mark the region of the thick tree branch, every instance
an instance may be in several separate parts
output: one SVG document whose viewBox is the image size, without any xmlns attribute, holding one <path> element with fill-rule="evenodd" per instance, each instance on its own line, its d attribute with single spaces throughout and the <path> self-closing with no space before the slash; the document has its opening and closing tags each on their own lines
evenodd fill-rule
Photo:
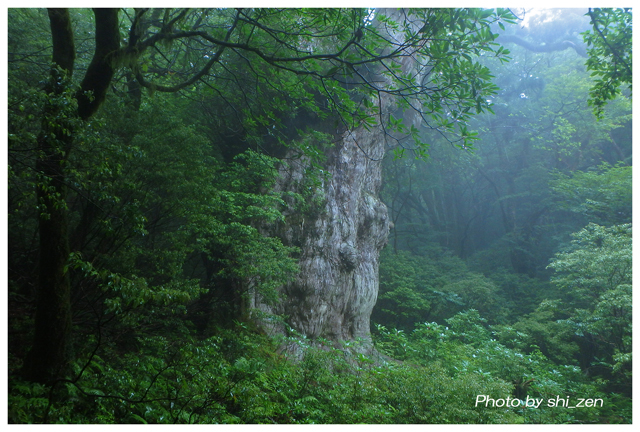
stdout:
<svg viewBox="0 0 640 432">
<path fill-rule="evenodd" d="M 115 56 L 120 47 L 120 37 L 118 17 L 118 9 L 95 8 L 94 13 L 96 21 L 95 52 L 81 85 L 80 89 L 77 95 L 79 117 L 85 120 L 95 113 L 105 99 L 107 91 L 116 69 Z"/>
<path fill-rule="evenodd" d="M 561 51 L 570 48 L 574 49 L 579 56 L 586 58 L 588 57 L 584 46 L 568 40 L 542 45 L 535 45 L 523 39 L 513 35 L 508 35 L 500 34 L 499 39 L 500 43 L 513 43 L 521 46 L 529 51 L 541 53 L 546 52 Z"/>
</svg>

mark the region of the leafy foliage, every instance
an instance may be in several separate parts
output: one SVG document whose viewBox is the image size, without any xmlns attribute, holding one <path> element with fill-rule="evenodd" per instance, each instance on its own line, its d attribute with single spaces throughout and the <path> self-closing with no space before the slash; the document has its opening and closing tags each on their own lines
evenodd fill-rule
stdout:
<svg viewBox="0 0 640 432">
<path fill-rule="evenodd" d="M 470 403 L 476 392 L 490 391 L 494 394 L 506 394 L 509 386 L 480 376 L 468 375 L 457 378 L 448 376 L 442 368 L 436 366 L 428 369 L 392 364 L 377 366 L 369 359 L 360 355 L 354 357 L 336 348 L 309 348 L 302 362 L 294 363 L 274 354 L 272 341 L 237 327 L 233 332 L 222 332 L 217 336 L 199 342 L 187 339 L 171 342 L 163 337 L 140 339 L 142 350 L 107 363 L 102 357 L 93 356 L 79 380 L 58 384 L 53 401 L 44 386 L 15 382 L 12 389 L 10 421 L 21 423 L 47 421 L 58 423 L 254 423 L 436 423 L 515 422 L 518 417 L 512 413 L 476 408 Z M 31 407 L 23 405 L 26 400 L 34 401 Z"/>
<path fill-rule="evenodd" d="M 595 83 L 590 92 L 589 104 L 594 107 L 594 112 L 598 118 L 602 118 L 604 105 L 619 94 L 621 86 L 627 85 L 630 93 L 632 89 L 632 13 L 630 8 L 590 8 L 588 13 L 594 30 L 583 33 L 584 40 L 589 46 L 589 57 L 586 64 L 589 71 L 592 71 L 591 75 L 596 77 Z"/>
<path fill-rule="evenodd" d="M 575 234 L 570 250 L 559 253 L 550 265 L 558 274 L 553 280 L 555 284 L 568 291 L 574 298 L 577 305 L 591 303 L 606 291 L 611 290 L 621 285 L 630 284 L 632 280 L 631 225 L 627 224 L 609 227 L 604 227 L 591 223 L 582 230 Z"/>
<path fill-rule="evenodd" d="M 630 222 L 632 210 L 631 205 L 632 177 L 631 167 L 620 165 L 613 167 L 606 163 L 604 163 L 593 170 L 572 172 L 571 176 L 558 173 L 551 186 L 556 195 L 559 206 L 581 216 L 588 221 L 606 226 L 616 224 Z"/>
<path fill-rule="evenodd" d="M 545 423 L 580 423 L 600 422 L 608 415 L 617 418 L 613 413 L 598 413 L 593 410 L 582 410 L 563 407 L 548 408 L 547 401 L 558 397 L 580 397 L 587 394 L 594 398 L 606 398 L 606 390 L 600 388 L 582 375 L 578 367 L 557 365 L 536 349 L 526 354 L 515 348 L 510 348 L 492 338 L 493 334 L 474 309 L 457 314 L 448 321 L 450 327 L 432 322 L 419 324 L 412 333 L 407 333 L 389 330 L 382 326 L 378 327 L 378 346 L 383 352 L 405 361 L 431 367 L 435 364 L 444 368 L 449 376 L 460 379 L 474 376 L 489 382 L 509 384 L 507 393 L 490 393 L 486 391 L 469 395 L 475 404 L 476 395 L 489 394 L 495 399 L 515 396 L 524 399 L 528 396 L 543 399 L 545 403 L 537 411 L 519 407 L 505 410 L 504 414 L 517 415 L 519 419 L 512 418 L 508 422 Z M 526 388 L 525 394 L 518 394 L 518 386 L 529 379 L 532 384 Z M 523 340 L 522 334 L 511 332 L 515 340 Z M 504 336 L 506 328 L 499 333 Z"/>
<path fill-rule="evenodd" d="M 558 274 L 552 281 L 566 292 L 568 300 L 573 308 L 571 315 L 565 322 L 572 328 L 576 335 L 584 338 L 583 349 L 587 349 L 591 352 L 586 358 L 588 367 L 603 368 L 603 374 L 612 380 L 608 383 L 614 388 L 623 388 L 630 376 L 632 318 L 631 311 L 632 257 L 631 224 L 615 225 L 607 228 L 592 223 L 576 234 L 569 250 L 557 254 L 549 266 Z"/>
<path fill-rule="evenodd" d="M 415 323 L 433 320 L 440 321 L 464 309 L 473 308 L 479 310 L 483 316 L 493 312 L 492 322 L 499 322 L 504 312 L 500 310 L 505 303 L 499 288 L 493 281 L 480 274 L 469 271 L 464 261 L 437 247 L 432 255 L 420 256 L 403 251 L 393 254 L 389 250 L 383 253 L 380 270 L 380 289 L 377 306 L 372 316 L 372 320 L 377 323 L 406 330 L 412 329 Z"/>
</svg>

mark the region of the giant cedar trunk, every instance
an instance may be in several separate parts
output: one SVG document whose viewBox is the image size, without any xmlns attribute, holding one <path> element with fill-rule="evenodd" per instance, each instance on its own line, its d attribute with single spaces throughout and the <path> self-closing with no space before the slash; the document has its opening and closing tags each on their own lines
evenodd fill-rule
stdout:
<svg viewBox="0 0 640 432">
<path fill-rule="evenodd" d="M 377 299 L 379 254 L 387 242 L 390 221 L 386 207 L 378 197 L 381 178 L 381 163 L 385 148 L 384 135 L 380 128 L 359 128 L 345 133 L 328 155 L 328 161 L 323 168 L 331 175 L 322 184 L 323 208 L 303 214 L 291 214 L 285 225 L 275 227 L 273 233 L 281 237 L 285 244 L 300 246 L 300 272 L 296 280 L 284 287 L 285 301 L 274 310 L 262 305 L 258 299 L 250 306 L 286 315 L 289 326 L 311 339 L 322 338 L 334 341 L 363 339 L 370 342 L 370 315 Z M 283 190 L 295 190 L 304 183 L 306 164 L 300 163 L 281 170 L 281 181 L 277 187 Z M 297 354 L 297 347 L 291 346 L 293 353 Z M 365 350 L 372 348 L 367 344 Z"/>
<path fill-rule="evenodd" d="M 314 211 L 289 214 L 285 224 L 277 224 L 266 228 L 267 233 L 280 237 L 285 245 L 300 246 L 299 273 L 296 279 L 282 288 L 285 299 L 281 304 L 270 306 L 263 303 L 258 295 L 250 299 L 249 306 L 265 312 L 285 315 L 288 326 L 310 339 L 326 339 L 334 342 L 360 340 L 364 342 L 358 349 L 365 352 L 373 352 L 370 334 L 370 317 L 377 299 L 379 283 L 379 254 L 388 241 L 390 220 L 386 206 L 378 197 L 381 184 L 382 160 L 386 151 L 396 145 L 399 137 L 379 125 L 375 127 L 359 126 L 341 133 L 337 138 L 334 147 L 327 151 L 327 160 L 322 169 L 329 175 L 321 184 L 322 205 Z M 301 160 L 281 168 L 277 190 L 302 192 L 309 164 Z M 382 119 L 390 114 L 399 115 L 392 95 L 382 93 L 378 101 Z M 284 326 L 264 321 L 259 322 L 271 333 L 285 333 Z M 399 60 L 403 70 L 408 71 L 416 67 L 410 55 Z M 404 115 L 406 122 L 415 124 L 420 119 L 416 112 L 409 110 Z M 300 346 L 293 344 L 283 349 L 296 356 L 301 355 Z M 379 12 L 392 18 L 403 11 L 384 10 Z M 377 74 L 372 80 L 383 81 L 385 77 Z M 394 40 L 400 40 L 401 34 L 393 34 Z"/>
<path fill-rule="evenodd" d="M 75 53 L 74 39 L 68 9 L 49 9 L 49 14 L 53 48 L 51 78 L 45 90 L 49 96 L 44 107 L 42 129 L 38 139 L 38 158 L 35 165 L 39 175 L 37 194 L 39 209 L 39 271 L 34 336 L 34 344 L 25 361 L 24 374 L 30 380 L 45 383 L 65 375 L 71 358 L 71 326 L 70 281 L 66 269 L 70 253 L 68 226 L 66 179 L 65 165 L 73 145 L 74 128 L 79 118 L 84 120 L 93 115 L 103 101 L 115 69 L 112 57 L 119 47 L 118 9 L 95 9 L 96 27 L 96 50 L 79 90 L 74 97 L 78 100 L 78 111 L 70 111 L 72 94 L 67 92 L 74 65 Z"/>
</svg>

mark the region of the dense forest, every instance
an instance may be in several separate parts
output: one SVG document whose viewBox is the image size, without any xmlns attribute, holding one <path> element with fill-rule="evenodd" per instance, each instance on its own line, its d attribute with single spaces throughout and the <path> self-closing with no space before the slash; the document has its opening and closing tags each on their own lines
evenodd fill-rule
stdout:
<svg viewBox="0 0 640 432">
<path fill-rule="evenodd" d="M 8 423 L 323 423 L 562 423 L 632 423 L 632 206 L 631 9 L 8 9 L 8 361 Z"/>
</svg>

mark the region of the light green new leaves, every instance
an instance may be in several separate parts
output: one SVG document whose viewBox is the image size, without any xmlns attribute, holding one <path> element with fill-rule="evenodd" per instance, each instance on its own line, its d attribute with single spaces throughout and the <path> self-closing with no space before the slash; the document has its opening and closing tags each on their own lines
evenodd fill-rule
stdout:
<svg viewBox="0 0 640 432">
<path fill-rule="evenodd" d="M 570 291 L 575 297 L 578 304 L 583 304 L 588 299 L 592 302 L 608 291 L 615 289 L 620 285 L 632 284 L 632 231 L 631 224 L 616 225 L 609 228 L 591 223 L 582 230 L 575 234 L 569 251 L 557 254 L 548 267 L 556 271 L 558 275 L 552 279 L 554 283 Z"/>
<path fill-rule="evenodd" d="M 588 52 L 589 57 L 586 63 L 587 68 L 595 79 L 595 83 L 590 91 L 589 105 L 593 106 L 595 114 L 600 120 L 603 116 L 603 110 L 606 103 L 621 93 L 620 86 L 628 85 L 629 93 L 632 89 L 632 12 L 630 8 L 595 8 L 588 11 L 594 30 L 583 33 L 584 40 L 589 46 Z"/>
<path fill-rule="evenodd" d="M 557 276 L 552 279 L 554 283 L 568 292 L 576 309 L 570 318 L 565 321 L 574 329 L 576 335 L 588 341 L 594 337 L 608 343 L 601 349 L 602 363 L 612 368 L 614 372 L 630 373 L 630 364 L 632 320 L 632 224 L 615 225 L 609 228 L 590 224 L 582 230 L 574 235 L 575 239 L 569 251 L 557 254 L 549 266 L 557 272 Z M 625 380 L 625 374 L 617 379 Z"/>
</svg>

